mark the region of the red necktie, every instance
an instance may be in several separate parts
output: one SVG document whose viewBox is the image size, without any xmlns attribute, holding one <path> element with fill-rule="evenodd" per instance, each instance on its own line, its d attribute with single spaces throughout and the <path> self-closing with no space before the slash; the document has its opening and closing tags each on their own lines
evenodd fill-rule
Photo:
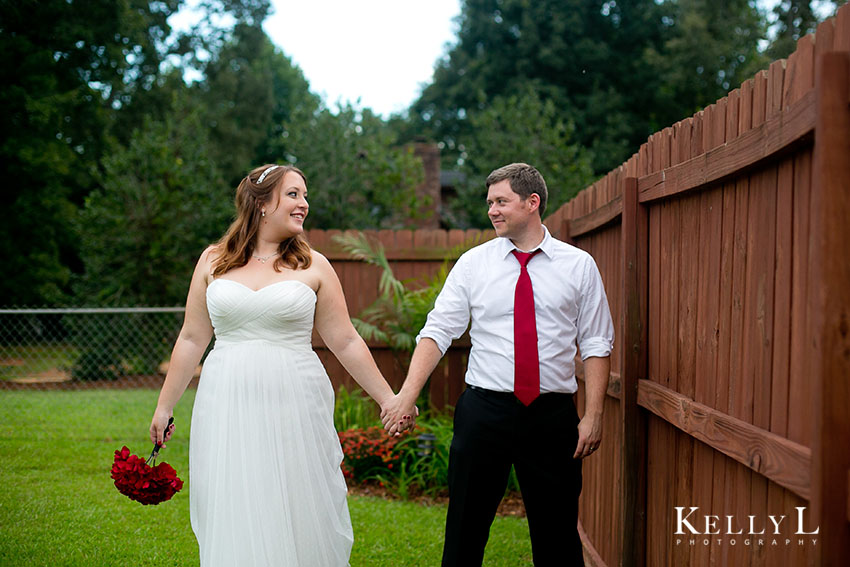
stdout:
<svg viewBox="0 0 850 567">
<path fill-rule="evenodd" d="M 532 257 L 540 251 L 539 249 L 531 253 L 524 253 L 516 250 L 512 252 L 519 262 L 521 269 L 515 288 L 514 319 L 514 340 L 515 362 L 514 392 L 516 397 L 525 405 L 530 405 L 540 394 L 538 344 L 532 283 L 527 270 L 527 266 Z"/>
</svg>

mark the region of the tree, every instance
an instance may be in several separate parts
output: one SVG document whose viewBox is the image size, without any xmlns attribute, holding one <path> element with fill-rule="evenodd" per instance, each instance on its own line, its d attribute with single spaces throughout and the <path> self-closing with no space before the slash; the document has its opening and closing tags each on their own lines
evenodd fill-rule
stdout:
<svg viewBox="0 0 850 567">
<path fill-rule="evenodd" d="M 548 196 L 547 211 L 552 212 L 592 181 L 591 157 L 589 153 L 574 141 L 574 127 L 560 116 L 551 99 L 544 102 L 534 90 L 528 89 L 524 94 L 497 97 L 483 110 L 470 114 L 471 133 L 465 140 L 462 169 L 466 181 L 459 187 L 458 197 L 451 205 L 449 219 L 454 226 L 486 228 L 490 226 L 484 201 L 486 197 L 485 182 L 486 176 L 497 167 L 518 161 L 524 161 L 533 165 L 542 173 L 547 182 Z"/>
<path fill-rule="evenodd" d="M 413 154 L 413 147 L 397 145 L 394 133 L 382 120 L 368 109 L 359 110 L 347 104 L 335 114 L 326 108 L 314 113 L 297 115 L 287 124 L 281 141 L 283 157 L 303 169 L 307 176 L 310 203 L 309 224 L 315 228 L 402 228 L 420 207 L 414 189 L 422 182 L 424 175 L 421 160 Z"/>
<path fill-rule="evenodd" d="M 818 4 L 821 8 L 821 16 L 830 17 L 835 11 L 839 2 L 832 0 L 826 0 L 819 2 L 814 2 L 810 0 L 782 0 L 773 7 L 773 14 L 775 18 L 774 29 L 774 38 L 765 53 L 770 60 L 785 58 L 795 51 L 797 42 L 800 38 L 815 31 L 818 24 L 823 21 L 823 17 L 819 17 L 814 5 Z"/>
<path fill-rule="evenodd" d="M 720 3 L 709 0 L 680 0 L 670 4 L 667 38 L 660 50 L 649 49 L 645 56 L 661 79 L 651 111 L 654 122 L 661 128 L 689 116 L 726 95 L 728 91 L 751 77 L 760 69 L 766 67 L 769 61 L 758 49 L 758 43 L 765 35 L 763 16 L 752 0 L 730 0 Z"/>
<path fill-rule="evenodd" d="M 148 120 L 134 133 L 128 146 L 118 148 L 103 161 L 103 173 L 98 175 L 98 187 L 87 198 L 78 222 L 81 255 L 86 269 L 75 287 L 79 300 L 92 305 L 175 305 L 184 302 L 194 264 L 206 245 L 218 239 L 226 228 L 232 212 L 233 191 L 222 182 L 211 160 L 198 113 L 178 100 L 171 116 L 163 122 Z"/>
<path fill-rule="evenodd" d="M 172 99 L 184 97 L 189 89 L 182 74 L 186 68 L 202 69 L 225 60 L 218 56 L 245 27 L 254 29 L 256 53 L 243 49 L 250 56 L 273 52 L 260 26 L 270 9 L 270 0 L 204 0 L 194 7 L 204 15 L 198 28 L 174 35 L 167 20 L 185 4 L 184 0 L 89 0 L 85 2 L 27 0 L 0 4 L 0 98 L 4 111 L 0 119 L 0 162 L 6 188 L 0 202 L 13 212 L 0 227 L 0 252 L 9 273 L 0 283 L 0 290 L 6 304 L 31 305 L 72 301 L 71 281 L 83 268 L 74 231 L 74 219 L 87 196 L 102 181 L 105 154 L 130 144 L 132 133 L 148 120 L 161 124 L 171 119 Z M 232 161 L 241 167 L 265 158 L 265 145 L 274 123 L 280 124 L 295 98 L 282 94 L 280 78 L 290 72 L 302 98 L 310 98 L 305 81 L 279 53 L 270 64 L 267 56 L 258 64 L 267 70 L 268 90 L 277 94 L 277 107 L 269 95 L 271 110 L 261 129 L 246 128 L 251 140 L 246 146 L 247 159 Z M 230 157 L 240 140 L 222 136 L 217 156 Z M 228 102 L 249 106 L 256 101 L 222 90 L 231 97 Z M 213 102 L 198 98 L 191 107 Z M 207 133 L 202 120 L 198 130 Z M 222 121 L 230 116 L 218 113 Z M 227 159 L 215 163 L 231 164 Z"/>
<path fill-rule="evenodd" d="M 280 159 L 286 151 L 285 124 L 291 122 L 294 116 L 310 115 L 318 109 L 319 99 L 309 91 L 309 86 L 302 73 L 270 40 L 258 25 L 239 24 L 234 28 L 232 37 L 205 67 L 205 80 L 196 86 L 196 95 L 203 109 L 203 118 L 210 137 L 212 157 L 224 179 L 235 185 L 252 167 Z"/>
<path fill-rule="evenodd" d="M 653 0 L 625 0 L 618 2 L 588 2 L 584 0 L 542 0 L 535 2 L 520 0 L 468 0 L 463 4 L 457 43 L 435 69 L 434 79 L 411 109 L 412 124 L 444 143 L 448 160 L 453 161 L 460 153 L 459 147 L 471 132 L 469 117 L 499 96 L 518 95 L 530 86 L 545 100 L 551 100 L 563 121 L 575 123 L 577 142 L 594 151 L 594 169 L 599 173 L 619 164 L 633 147 L 651 133 L 649 120 L 637 111 L 651 95 L 652 73 L 640 55 L 649 47 L 660 46 L 662 39 L 662 7 Z"/>
<path fill-rule="evenodd" d="M 409 137 L 419 130 L 443 143 L 447 165 L 451 167 L 461 155 L 472 132 L 471 117 L 498 97 L 518 95 L 531 86 L 544 101 L 552 101 L 562 122 L 575 124 L 575 141 L 592 152 L 594 173 L 603 174 L 626 160 L 650 134 L 683 118 L 722 95 L 726 85 L 733 87 L 765 61 L 758 57 L 757 45 L 764 35 L 763 17 L 749 0 L 736 0 L 712 4 L 706 0 L 595 0 L 467 0 L 463 3 L 457 42 L 435 68 L 434 79 L 411 108 Z"/>
<path fill-rule="evenodd" d="M 147 81 L 162 61 L 157 42 L 168 33 L 167 17 L 178 8 L 180 0 L 156 2 L 91 0 L 83 6 L 63 0 L 47 0 L 39 2 L 0 2 L 0 103 L 4 109 L 0 119 L 0 162 L 5 186 L 0 202 L 8 213 L 0 228 L 0 251 L 6 270 L 0 284 L 4 304 L 35 305 L 68 301 L 71 273 L 80 266 L 71 224 L 77 209 L 93 184 L 92 173 L 109 142 L 110 119 L 114 110 L 126 102 L 136 83 Z"/>
</svg>

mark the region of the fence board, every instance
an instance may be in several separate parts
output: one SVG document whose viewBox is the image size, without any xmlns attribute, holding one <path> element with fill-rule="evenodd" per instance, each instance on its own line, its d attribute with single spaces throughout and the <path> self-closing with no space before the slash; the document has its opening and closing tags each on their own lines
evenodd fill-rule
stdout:
<svg viewBox="0 0 850 567">
<path fill-rule="evenodd" d="M 835 18 L 830 18 L 820 23 L 817 27 L 814 45 L 814 58 L 816 62 L 820 56 L 834 50 Z"/>
<path fill-rule="evenodd" d="M 639 380 L 647 378 L 647 354 L 644 348 L 647 338 L 648 304 L 648 280 L 647 265 L 649 240 L 647 210 L 639 204 L 636 177 L 624 178 L 621 234 L 622 266 L 623 277 L 621 313 L 622 345 L 621 373 L 622 387 L 620 408 L 621 428 L 620 495 L 621 499 L 620 532 L 620 555 L 622 567 L 641 567 L 646 564 L 646 438 L 646 419 L 639 410 L 637 400 Z"/>
<path fill-rule="evenodd" d="M 774 119 L 782 109 L 782 91 L 785 74 L 785 65 L 786 61 L 784 59 L 775 61 L 769 66 L 768 77 L 768 86 L 766 95 L 767 99 L 767 119 L 770 120 Z"/>
<path fill-rule="evenodd" d="M 742 347 L 747 341 L 745 325 L 748 304 L 746 304 L 747 278 L 749 261 L 747 244 L 749 232 L 749 193 L 751 189 L 749 176 L 743 175 L 738 178 L 736 190 L 735 239 L 733 272 L 732 351 L 729 386 L 729 414 L 748 423 L 752 420 L 752 385 L 744 372 L 745 364 Z M 728 462 L 726 472 L 727 483 L 724 510 L 737 516 L 746 515 L 748 511 L 752 479 L 751 471 L 733 462 Z M 746 135 L 753 128 L 753 112 L 755 80 L 751 79 L 742 84 L 739 105 L 738 139 Z M 723 558 L 730 564 L 743 564 L 746 560 L 745 550 L 738 546 L 733 547 L 724 542 Z"/>
<path fill-rule="evenodd" d="M 648 446 L 651 453 L 648 458 L 647 475 L 647 553 L 646 564 L 650 566 L 672 564 L 668 557 L 669 546 L 667 542 L 670 534 L 668 528 L 669 524 L 670 511 L 674 505 L 671 501 L 669 487 L 670 478 L 672 469 L 666 467 L 654 455 L 669 437 L 669 433 L 663 430 L 671 428 L 666 422 L 654 415 L 650 415 L 648 419 Z"/>
<path fill-rule="evenodd" d="M 839 9 L 835 19 L 834 51 L 850 52 L 850 5 L 846 4 Z"/>
<path fill-rule="evenodd" d="M 711 183 L 719 182 L 744 170 L 758 166 L 760 163 L 792 150 L 797 144 L 810 142 L 815 120 L 814 95 L 810 92 L 788 110 L 767 122 L 757 123 L 758 128 L 752 129 L 752 92 L 754 82 L 750 80 L 741 87 L 742 102 L 748 105 L 738 111 L 747 113 L 748 126 L 734 140 L 668 170 L 655 172 L 641 177 L 639 183 L 642 203 L 660 199 L 696 189 Z M 760 88 L 760 96 L 764 94 Z"/>
<path fill-rule="evenodd" d="M 815 550 L 818 562 L 832 563 L 846 557 L 850 547 L 850 511 L 847 506 L 850 496 L 850 451 L 850 419 L 846 418 L 850 397 L 850 264 L 845 260 L 850 231 L 848 224 L 850 213 L 846 183 L 850 176 L 850 53 L 826 53 L 817 61 L 818 124 L 814 151 L 811 208 L 811 226 L 808 336 L 812 344 L 811 369 L 815 377 L 812 488 L 812 514 L 815 524 L 823 527 L 822 544 Z"/>
<path fill-rule="evenodd" d="M 786 76 L 785 87 L 783 96 L 784 100 L 782 105 L 786 107 L 800 99 L 814 87 L 814 41 L 811 34 L 798 39 L 797 48 L 788 58 L 786 69 Z"/>
<path fill-rule="evenodd" d="M 676 356 L 677 362 L 676 390 L 691 399 L 694 395 L 694 373 L 696 306 L 696 289 L 694 285 L 697 279 L 698 242 L 699 232 L 693 225 L 693 221 L 698 218 L 699 196 L 692 195 L 678 201 L 679 208 L 677 232 L 680 236 L 679 273 L 674 283 L 678 288 Z M 674 465 L 676 470 L 675 487 L 675 502 L 693 502 L 695 485 L 694 441 L 692 437 L 674 430 L 675 448 Z M 685 126 L 680 133 L 679 154 L 678 159 L 683 161 L 701 153 L 703 149 L 703 137 L 708 110 L 695 115 L 689 127 Z M 692 551 L 690 546 L 674 546 L 673 551 L 674 564 L 684 564 L 689 561 Z"/>
<path fill-rule="evenodd" d="M 569 237 L 576 238 L 599 229 L 616 220 L 622 213 L 622 197 L 618 195 L 590 213 L 570 219 Z"/>
<path fill-rule="evenodd" d="M 810 347 L 806 337 L 808 314 L 807 310 L 810 232 L 809 221 L 811 181 L 811 150 L 794 157 L 792 249 L 791 318 L 788 421 L 787 430 L 788 438 L 809 447 L 811 440 L 811 421 L 808 417 L 811 410 L 811 395 L 809 357 L 810 359 Z"/>
<path fill-rule="evenodd" d="M 745 297 L 745 272 L 747 264 L 747 238 L 749 177 L 742 177 L 737 180 L 735 195 L 735 210 L 732 294 L 732 317 L 730 333 L 732 348 L 730 352 L 729 385 L 729 413 L 736 417 L 748 419 L 744 414 L 747 407 L 751 407 L 751 400 L 744 398 L 745 385 L 742 379 L 742 345 L 745 339 L 743 328 Z M 748 81 L 741 86 L 738 130 L 743 133 L 751 128 L 752 109 L 753 81 Z"/>
<path fill-rule="evenodd" d="M 649 380 L 639 382 L 638 403 L 666 422 L 728 456 L 745 466 L 747 470 L 752 470 L 795 492 L 804 498 L 808 498 L 810 482 L 811 449 L 755 426 L 748 422 L 718 411 L 706 405 L 698 403 L 670 389 Z M 749 493 L 745 493 L 745 502 L 749 506 Z"/>
<path fill-rule="evenodd" d="M 774 317 L 771 366 L 772 372 L 770 418 L 770 430 L 782 435 L 787 435 L 790 351 L 791 308 L 792 233 L 793 219 L 792 211 L 793 203 L 793 159 L 782 161 L 777 171 L 776 204 L 776 218 L 775 267 L 774 276 L 775 284 L 773 307 Z"/>
</svg>

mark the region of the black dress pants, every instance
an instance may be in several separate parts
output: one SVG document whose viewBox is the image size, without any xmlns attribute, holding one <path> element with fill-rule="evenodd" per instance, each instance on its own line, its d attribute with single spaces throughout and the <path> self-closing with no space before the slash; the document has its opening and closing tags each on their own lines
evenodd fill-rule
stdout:
<svg viewBox="0 0 850 567">
<path fill-rule="evenodd" d="M 535 567 L 584 566 L 582 548 L 577 528 L 579 495 L 581 490 L 581 459 L 572 459 L 577 443 L 578 418 L 573 396 L 569 394 L 543 394 L 527 407 L 510 394 L 467 387 L 456 404 L 448 477 L 450 497 L 442 562 L 442 567 L 480 567 L 496 510 L 505 493 L 511 465 L 515 467 L 527 515 Z"/>
</svg>

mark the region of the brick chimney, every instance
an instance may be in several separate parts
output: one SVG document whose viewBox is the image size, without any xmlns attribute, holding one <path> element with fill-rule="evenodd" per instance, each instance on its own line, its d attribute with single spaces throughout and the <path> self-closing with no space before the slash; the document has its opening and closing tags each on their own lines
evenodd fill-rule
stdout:
<svg viewBox="0 0 850 567">
<path fill-rule="evenodd" d="M 412 228 L 420 228 L 435 229 L 440 227 L 439 209 L 441 204 L 440 159 L 440 152 L 438 146 L 433 143 L 414 143 L 414 154 L 422 160 L 424 169 L 424 181 L 416 189 L 417 198 L 425 198 L 426 202 L 419 209 L 420 218 L 408 220 Z"/>
</svg>

